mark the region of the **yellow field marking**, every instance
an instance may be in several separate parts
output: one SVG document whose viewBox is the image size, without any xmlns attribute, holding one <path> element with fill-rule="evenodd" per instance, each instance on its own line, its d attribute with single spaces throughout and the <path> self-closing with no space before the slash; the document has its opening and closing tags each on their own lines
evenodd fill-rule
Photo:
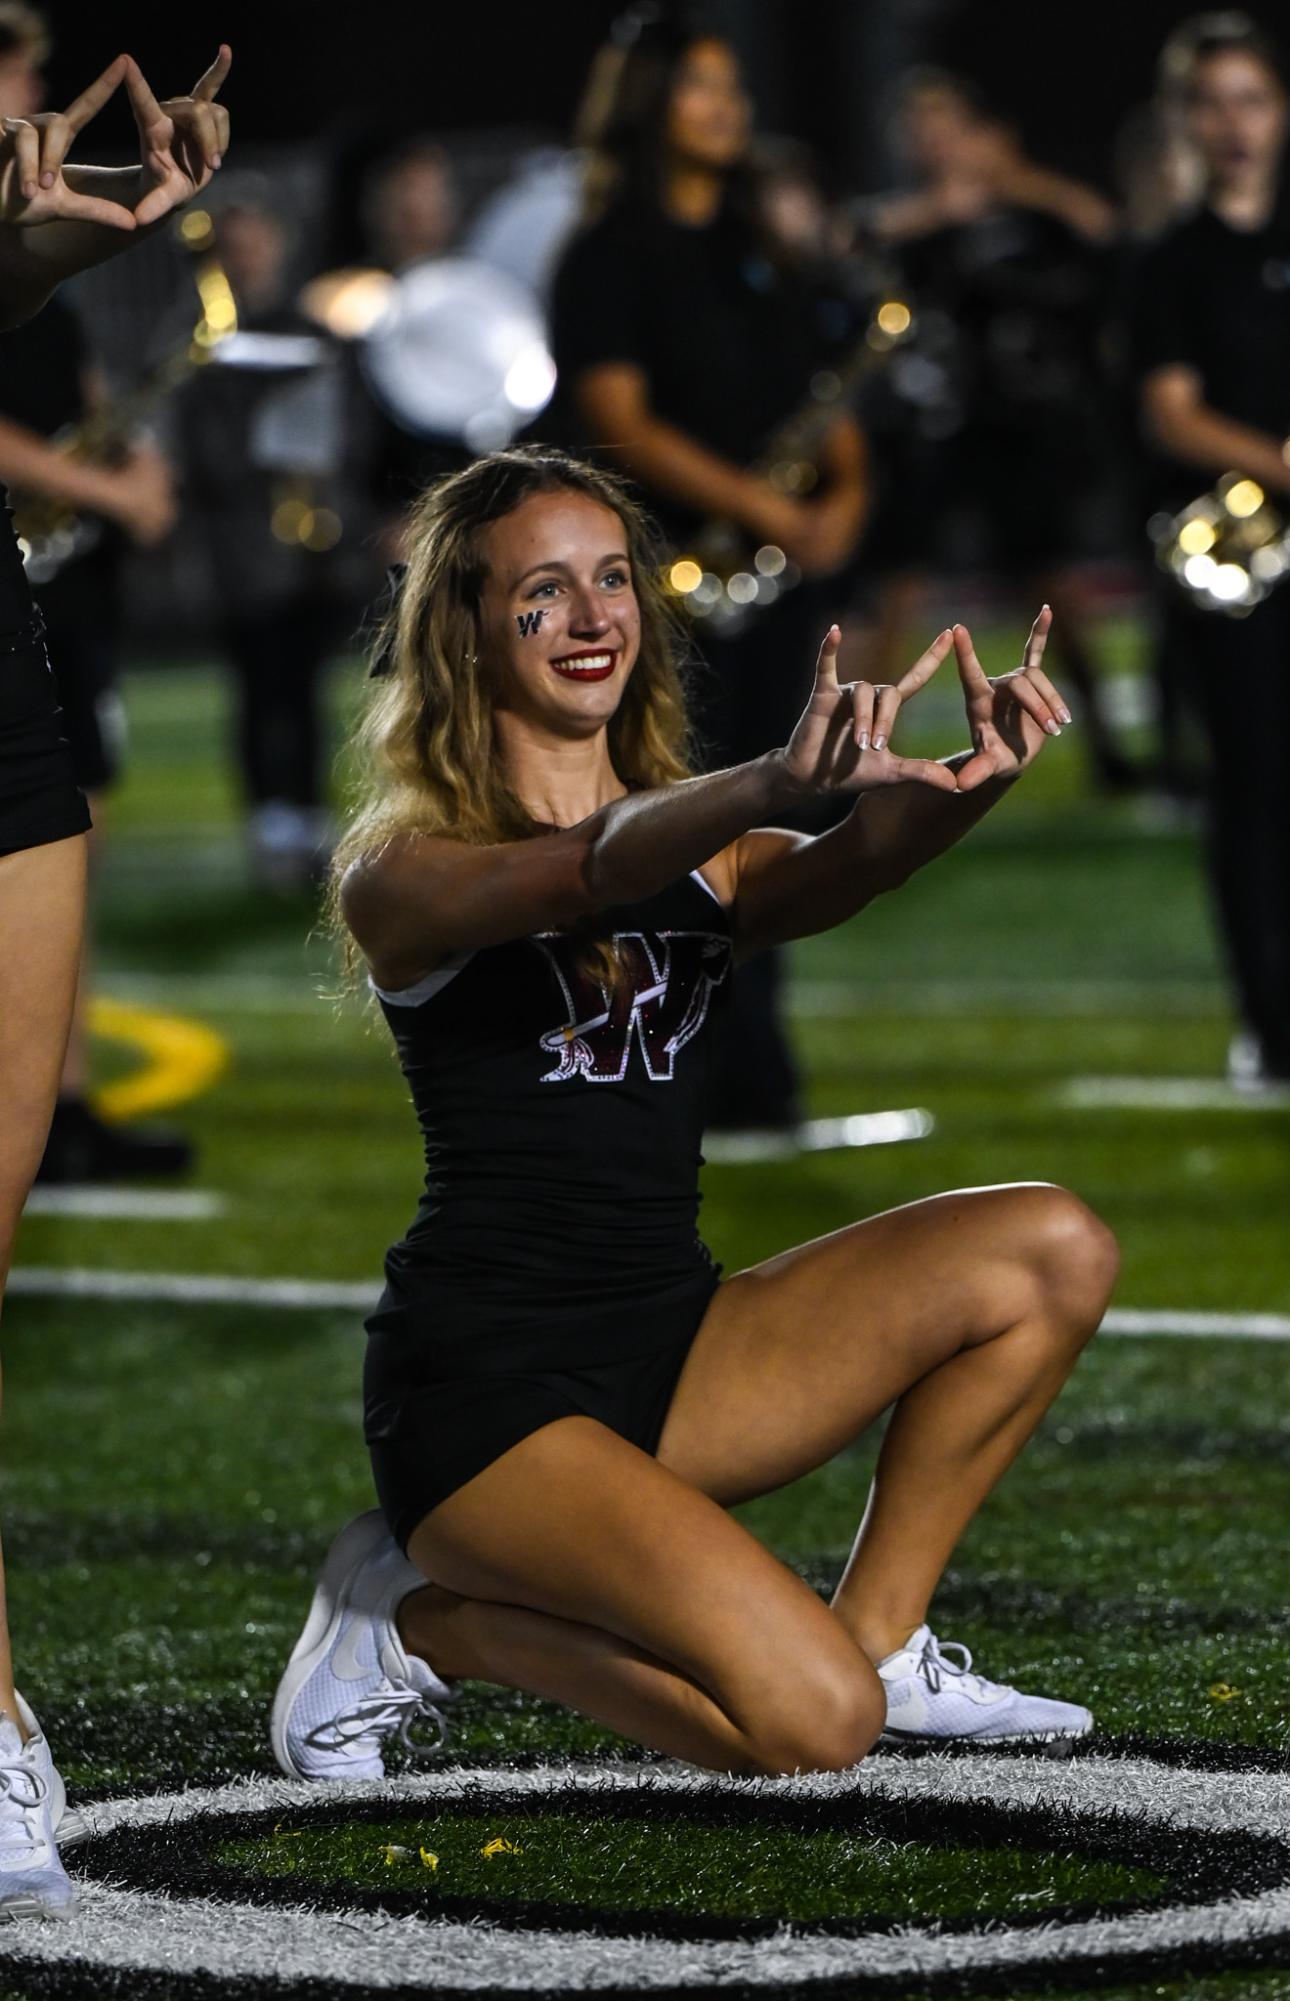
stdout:
<svg viewBox="0 0 1290 2001">
<path fill-rule="evenodd" d="M 228 1044 L 210 1028 L 191 1019 L 132 1006 L 104 997 L 90 1000 L 87 1023 L 92 1034 L 138 1049 L 144 1059 L 143 1067 L 93 1093 L 94 1108 L 108 1120 L 124 1120 L 173 1107 L 208 1091 L 227 1068 L 230 1056 Z"/>
</svg>

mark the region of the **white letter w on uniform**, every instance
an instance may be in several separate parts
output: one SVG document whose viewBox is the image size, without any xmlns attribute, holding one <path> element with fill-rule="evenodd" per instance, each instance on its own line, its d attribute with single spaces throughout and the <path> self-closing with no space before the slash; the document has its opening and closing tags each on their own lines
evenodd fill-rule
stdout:
<svg viewBox="0 0 1290 2001">
<path fill-rule="evenodd" d="M 580 1076 L 590 1082 L 621 1081 L 626 1075 L 633 1044 L 638 1042 L 651 1081 L 672 1080 L 676 1053 L 699 1032 L 706 1018 L 713 991 L 727 975 L 731 958 L 728 939 L 713 933 L 665 932 L 656 934 L 624 933 L 613 937 L 624 975 L 612 992 L 578 966 L 579 949 L 568 939 L 548 936 L 536 941 L 550 963 L 568 1007 L 566 1023 L 540 1036 L 541 1049 L 560 1058 L 555 1068 L 543 1074 L 542 1082 L 562 1082 Z"/>
</svg>

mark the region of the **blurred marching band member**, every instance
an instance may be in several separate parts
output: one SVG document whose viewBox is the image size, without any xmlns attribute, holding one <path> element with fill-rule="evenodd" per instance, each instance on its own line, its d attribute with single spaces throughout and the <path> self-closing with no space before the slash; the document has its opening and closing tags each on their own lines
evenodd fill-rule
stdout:
<svg viewBox="0 0 1290 2001">
<path fill-rule="evenodd" d="M 1142 256 L 1136 279 L 1132 339 L 1144 431 L 1158 458 L 1156 501 L 1172 514 L 1223 472 L 1239 472 L 1257 483 L 1283 512 L 1290 511 L 1290 212 L 1284 175 L 1288 79 L 1281 54 L 1247 15 L 1223 13 L 1196 16 L 1172 35 L 1161 58 L 1161 88 L 1179 116 L 1201 164 L 1204 191 L 1198 207 Z M 1240 619 L 1202 610 L 1171 589 L 1165 603 L 1164 647 L 1169 664 L 1193 691 L 1210 745 L 1210 863 L 1221 923 L 1239 1002 L 1242 1027 L 1231 1048 L 1232 1080 L 1250 1086 L 1290 1083 L 1290 793 L 1284 779 L 1284 745 L 1290 738 L 1290 588 L 1283 583 Z"/>
<path fill-rule="evenodd" d="M 839 571 L 856 549 L 867 508 L 863 440 L 853 417 L 841 410 L 822 444 L 819 495 L 806 500 L 779 491 L 753 468 L 776 427 L 807 402 L 812 378 L 829 350 L 811 288 L 765 220 L 750 159 L 752 111 L 731 47 L 701 26 L 664 16 L 637 23 L 635 36 L 617 51 L 615 87 L 606 93 L 589 176 L 587 220 L 565 249 L 553 286 L 552 347 L 559 374 L 556 410 L 535 428 L 617 463 L 638 482 L 677 553 L 707 518 L 723 518 L 747 536 L 750 550 L 774 544 L 810 581 Z M 706 668 L 692 688 L 699 744 L 712 765 L 741 762 L 782 740 L 801 704 L 810 636 L 819 623 L 819 598 L 809 581 L 754 616 L 736 635 L 703 628 L 701 646 Z M 769 951 L 747 970 L 727 1024 L 710 1105 L 712 1126 L 792 1129 L 802 1116 L 797 1067 L 779 1016 L 779 955 Z"/>
<path fill-rule="evenodd" d="M 600 138 L 618 97 L 625 49 L 639 32 L 639 15 L 627 14 L 614 25 L 610 38 L 594 55 L 567 147 L 543 147 L 523 156 L 501 187 L 483 203 L 469 225 L 464 245 L 470 253 L 517 277 L 548 305 L 562 251 L 584 218 L 587 179 L 600 147 Z"/>
<path fill-rule="evenodd" d="M 1115 178 L 1121 202 L 1125 232 L 1131 243 L 1148 243 L 1197 205 L 1204 195 L 1204 172 L 1187 130 L 1177 91 L 1158 90 L 1152 100 L 1129 113 L 1117 134 L 1114 151 Z"/>
<path fill-rule="evenodd" d="M 455 249 L 461 204 L 451 163 L 443 147 L 427 134 L 419 134 L 376 160 L 364 178 L 360 215 L 367 247 L 376 264 L 396 275 L 426 260 L 444 257 Z M 369 496 L 383 523 L 382 548 L 388 562 L 400 557 L 406 513 L 418 494 L 437 475 L 464 465 L 472 455 L 458 436 L 414 434 L 369 397 L 357 409 L 356 451 L 363 465 Z"/>
<path fill-rule="evenodd" d="M 239 333 L 264 339 L 262 367 L 210 366 L 188 377 L 176 399 L 175 434 L 184 477 L 184 496 L 198 520 L 218 611 L 217 630 L 236 685 L 236 760 L 248 814 L 253 871 L 263 887 L 280 892 L 307 891 L 325 867 L 329 838 L 324 668 L 352 624 L 354 588 L 349 573 L 353 524 L 342 488 L 348 445 L 347 386 L 330 356 L 303 365 L 293 357 L 293 340 L 321 350 L 316 328 L 295 303 L 291 228 L 266 181 L 245 174 L 221 181 L 211 202 L 212 248 L 236 302 Z M 273 340 L 280 342 L 284 360 L 273 366 Z"/>
<path fill-rule="evenodd" d="M 984 109 L 970 84 L 939 70 L 920 70 L 906 78 L 898 95 L 897 132 L 917 186 L 855 207 L 863 233 L 892 255 L 908 289 L 927 349 L 923 360 L 944 377 L 940 398 L 929 396 L 922 377 L 898 360 L 892 380 L 918 379 L 919 395 L 890 423 L 883 502 L 865 558 L 888 573 L 872 643 L 872 672 L 880 679 L 904 645 L 904 630 L 931 563 L 954 564 L 980 556 L 1024 591 L 1052 603 L 1061 662 L 1081 699 L 1090 756 L 1100 782 L 1112 787 L 1132 781 L 1132 773 L 1103 714 L 1083 588 L 1074 564 L 1091 537 L 1088 519 L 1106 490 L 1112 426 L 1099 349 L 1109 291 L 1108 249 L 1117 227 L 1112 209 L 1096 192 L 1028 159 L 1012 129 Z M 985 531 L 984 548 L 962 522 L 965 508 Z M 931 349 L 932 330 L 944 344 L 943 354 Z"/>
<path fill-rule="evenodd" d="M 76 785 L 42 633 L 7 510 L 0 542 L 0 1105 L 0 1279 L 8 1274 L 19 1217 L 46 1139 L 73 1010 L 82 940 L 88 810 Z M 210 181 L 228 141 L 228 114 L 214 101 L 232 57 L 223 49 L 190 95 L 159 105 L 133 59 L 121 55 L 64 113 L 8 115 L 0 139 L 0 326 L 15 326 L 38 312 L 62 280 L 124 250 Z M 0 1917 L 65 1915 L 75 1899 L 56 1846 L 74 1831 L 47 1742 L 30 1708 L 16 1690 L 0 1573 Z M 63 164 L 70 143 L 122 83 L 131 99 L 142 147 L 139 167 L 108 169 Z"/>
<path fill-rule="evenodd" d="M 417 1218 L 386 1258 L 386 1288 L 368 1323 L 364 1418 L 380 1505 L 335 1540 L 272 1707 L 272 1747 L 286 1773 L 322 1782 L 381 1778 L 387 1742 L 425 1713 L 441 1724 L 468 1676 L 566 1704 L 635 1742 L 710 1769 L 758 1774 L 847 1768 L 882 1736 L 906 1743 L 1065 1741 L 1088 1733 L 1089 1710 L 994 1683 L 937 1641 L 927 1607 L 957 1539 L 1036 1427 L 1101 1319 L 1118 1261 L 1112 1234 L 1070 1193 L 1041 1184 L 943 1194 L 852 1225 L 723 1279 L 697 1232 L 705 1076 L 734 958 L 842 923 L 966 835 L 1070 717 L 1041 665 L 1050 612 L 1037 619 L 1018 671 L 989 681 L 962 625 L 945 631 L 883 697 L 837 677 L 839 628 L 826 631 L 804 706 L 779 747 L 708 776 L 687 777 L 677 623 L 659 582 L 659 552 L 622 479 L 544 445 L 486 456 L 424 495 L 410 530 L 408 575 L 379 647 L 362 800 L 336 852 L 334 917 L 355 971 L 364 966 L 394 1037 L 425 1141 L 427 1179 Z M 825 1463 L 894 1405 L 855 1547 L 829 1607 L 727 1511 Z M 902 707 L 954 653 L 973 747 L 940 762 L 899 756 L 892 746 Z M 818 837 L 783 830 L 821 798 L 841 810 Z"/>
<path fill-rule="evenodd" d="M 117 552 L 121 533 L 143 548 L 162 540 L 174 521 L 175 507 L 169 467 L 153 446 L 140 443 L 120 466 L 97 464 L 63 452 L 51 441 L 107 400 L 107 387 L 91 358 L 79 316 L 69 301 L 56 296 L 36 320 L 0 336 L 0 476 L 14 492 L 63 503 L 102 530 L 40 586 L 40 601 L 76 781 L 93 806 L 96 850 L 103 837 L 105 795 L 118 779 L 124 720 L 117 690 Z M 87 964 L 83 967 L 60 1087 L 38 1180 L 80 1182 L 179 1172 L 188 1164 L 192 1150 L 179 1135 L 111 1126 L 96 1116 L 88 1101 Z M 31 9 L 8 0 L 0 6 L 0 119 L 39 113 L 45 99 L 40 68 L 48 49 L 43 19 Z"/>
<path fill-rule="evenodd" d="M 513 174 L 483 205 L 471 222 L 462 245 L 466 253 L 516 277 L 543 301 L 548 300 L 558 260 L 581 215 L 585 161 L 579 148 L 546 147 L 537 149 L 522 159 Z"/>
<path fill-rule="evenodd" d="M 379 265 L 396 273 L 419 261 L 447 254 L 455 243 L 459 223 L 460 201 L 451 164 L 443 146 L 428 135 L 420 134 L 378 158 L 365 175 L 360 210 L 367 247 Z"/>
</svg>

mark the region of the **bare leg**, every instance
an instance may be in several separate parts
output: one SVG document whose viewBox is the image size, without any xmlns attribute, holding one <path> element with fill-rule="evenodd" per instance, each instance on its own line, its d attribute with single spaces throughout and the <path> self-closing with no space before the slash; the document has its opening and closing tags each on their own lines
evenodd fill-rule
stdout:
<svg viewBox="0 0 1290 2001">
<path fill-rule="evenodd" d="M 631 1739 L 711 1769 L 769 1773 L 846 1766 L 862 1757 L 883 1727 L 886 1702 L 869 1661 L 810 1588 L 719 1507 L 625 1440 L 589 1418 L 569 1417 L 550 1422 L 515 1445 L 431 1511 L 410 1539 L 411 1558 L 436 1586 L 405 1599 L 399 1620 L 405 1643 L 443 1675 L 483 1678 L 565 1703 Z"/>
<path fill-rule="evenodd" d="M 85 1099 L 89 1088 L 89 1038 L 87 1026 L 87 1012 L 90 986 L 92 942 L 88 922 L 83 927 L 77 985 L 65 1056 L 59 1083 L 59 1095 Z M 87 796 L 94 822 L 93 830 L 86 836 L 88 880 L 92 883 L 101 852 L 103 801 L 102 793 Z"/>
<path fill-rule="evenodd" d="M 1119 1261 L 1111 1233 L 1074 1197 L 1044 1185 L 1028 1185 L 944 1195 L 881 1215 L 784 1254 L 727 1281 L 714 1300 L 679 1380 L 658 1449 L 659 1460 L 726 1505 L 778 1488 L 831 1458 L 894 1403 L 865 1520 L 832 1604 L 835 1615 L 875 1662 L 894 1649 L 922 1622 L 942 1570 L 961 1533 L 1047 1409 L 1104 1312 Z"/>
<path fill-rule="evenodd" d="M 560 1419 L 531 1434 L 433 1510 L 411 1538 L 410 1556 L 433 1585 L 406 1600 L 400 1621 L 406 1643 L 443 1675 L 481 1677 L 571 1705 L 628 1737 L 710 1768 L 765 1772 L 838 1767 L 864 1755 L 886 1713 L 871 1667 L 919 1625 L 953 1543 L 1051 1401 L 1105 1307 L 1117 1263 L 1113 1238 L 1083 1205 L 1060 1189 L 1031 1185 L 940 1196 L 845 1229 L 727 1280 L 710 1306 L 674 1395 L 654 1460 L 587 1418 Z M 896 1406 L 865 1521 L 831 1609 L 731 1519 L 724 1509 L 821 1465 L 893 1402 Z"/>
<path fill-rule="evenodd" d="M 587 1716 L 631 1740 L 710 1769 L 749 1772 L 760 1770 L 753 1741 L 703 1688 L 668 1663 L 602 1629 L 522 1607 L 462 1597 L 429 1584 L 401 1605 L 398 1625 L 405 1644 L 444 1677 L 480 1679 L 556 1701 Z"/>
<path fill-rule="evenodd" d="M 1087 1338 L 1099 1324 L 1109 1291 L 1107 1259 L 1091 1259 L 1080 1284 L 1047 1283 L 1040 1272 L 1028 1310 L 1003 1332 L 980 1346 L 967 1348 L 909 1389 L 896 1405 L 882 1447 L 865 1515 L 833 1601 L 835 1612 L 876 1661 L 897 1647 L 923 1622 L 940 1577 L 964 1529 L 1020 1451 L 1062 1387 Z"/>
<path fill-rule="evenodd" d="M 0 1101 L 6 1110 L 0 1134 L 0 1291 L 8 1274 L 21 1212 L 45 1142 L 68 1034 L 76 983 L 84 909 L 86 856 L 84 836 L 79 836 L 0 858 Z M 18 1723 L 4 1593 L 3 1566 L 0 1558 L 0 1711 Z"/>
</svg>

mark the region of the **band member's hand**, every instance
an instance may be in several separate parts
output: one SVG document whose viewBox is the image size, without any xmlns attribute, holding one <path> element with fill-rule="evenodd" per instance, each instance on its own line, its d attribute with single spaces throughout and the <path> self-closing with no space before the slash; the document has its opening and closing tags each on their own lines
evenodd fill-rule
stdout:
<svg viewBox="0 0 1290 2001">
<path fill-rule="evenodd" d="M 837 658 L 842 635 L 835 624 L 826 635 L 818 657 L 815 683 L 808 705 L 797 725 L 784 754 L 786 769 L 797 782 L 818 793 L 854 793 L 910 781 L 925 783 L 945 791 L 957 790 L 955 777 L 948 767 L 934 760 L 902 758 L 890 749 L 891 735 L 902 704 L 925 685 L 948 656 L 954 645 L 952 633 L 944 630 L 896 684 L 838 683 Z"/>
<path fill-rule="evenodd" d="M 229 113 L 215 99 L 231 68 L 231 49 L 222 44 L 214 61 L 187 95 L 158 102 L 137 64 L 128 57 L 125 79 L 140 137 L 142 168 L 142 196 L 134 210 L 136 224 L 146 227 L 181 206 L 206 187 L 222 161 L 229 140 Z"/>
<path fill-rule="evenodd" d="M 850 556 L 858 535 L 853 510 L 844 497 L 836 503 L 829 497 L 816 501 L 805 501 L 782 495 L 759 479 L 752 483 L 759 490 L 750 497 L 750 509 L 744 525 L 760 539 L 777 547 L 809 577 L 822 577 L 837 571 Z"/>
<path fill-rule="evenodd" d="M 963 689 L 974 755 L 957 770 L 958 789 L 968 791 L 992 778 L 1014 775 L 1032 760 L 1049 735 L 1058 735 L 1072 719 L 1064 701 L 1042 670 L 1041 663 L 1052 619 L 1051 608 L 1045 605 L 1031 628 L 1020 668 L 994 679 L 986 676 L 977 658 L 968 629 L 960 624 L 953 627 L 953 643 Z"/>
<path fill-rule="evenodd" d="M 151 547 L 161 542 L 174 526 L 178 511 L 172 471 L 164 456 L 151 444 L 141 444 L 134 447 L 124 464 L 111 471 L 106 510 L 138 546 Z"/>
<path fill-rule="evenodd" d="M 102 225 L 117 231 L 132 232 L 137 220 L 127 206 L 71 188 L 63 176 L 64 159 L 74 139 L 106 103 L 126 77 L 129 58 L 120 55 L 64 112 L 39 114 L 28 119 L 4 118 L 0 132 L 0 223 L 27 229 L 55 222 L 73 221 Z"/>
<path fill-rule="evenodd" d="M 849 495 L 844 493 L 799 505 L 804 518 L 795 548 L 787 551 L 807 577 L 825 577 L 839 570 L 852 554 L 858 540 L 859 524 L 856 510 Z"/>
</svg>

